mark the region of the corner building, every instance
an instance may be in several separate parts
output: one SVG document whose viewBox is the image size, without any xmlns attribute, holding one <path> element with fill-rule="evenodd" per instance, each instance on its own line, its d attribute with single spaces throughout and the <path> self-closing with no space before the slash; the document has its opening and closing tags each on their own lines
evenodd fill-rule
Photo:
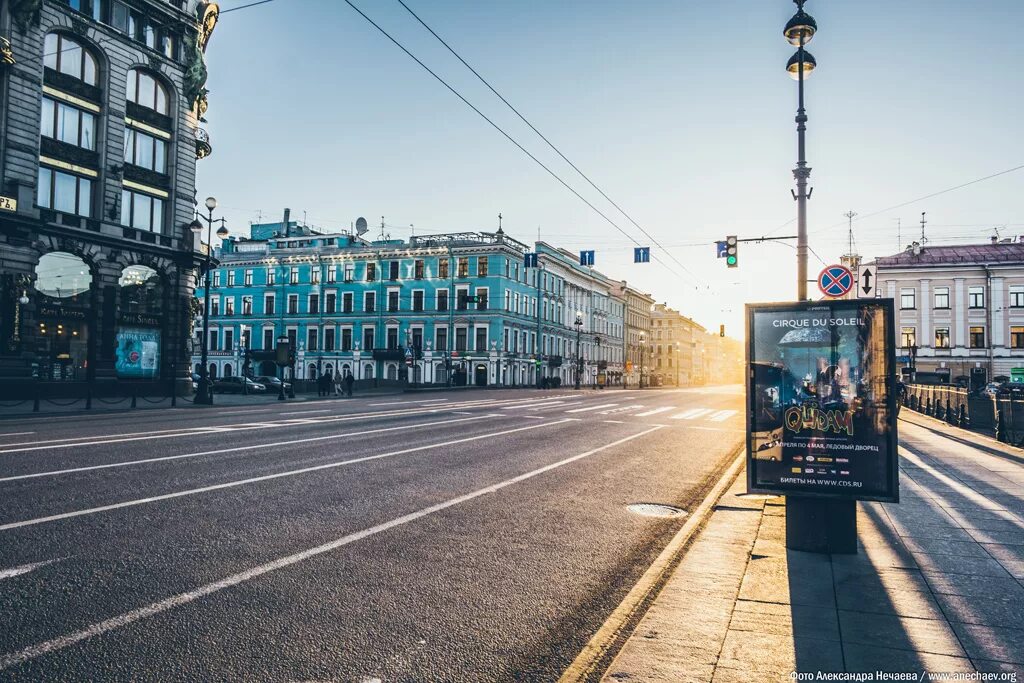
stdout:
<svg viewBox="0 0 1024 683">
<path fill-rule="evenodd" d="M 212 271 L 208 369 L 212 377 L 278 375 L 278 366 L 264 355 L 274 350 L 278 336 L 288 336 L 295 351 L 294 379 L 312 380 L 328 372 L 333 376 L 352 374 L 357 381 L 376 384 L 392 382 L 489 386 L 536 386 L 541 377 L 562 379 L 562 359 L 570 336 L 562 323 L 565 284 L 561 277 L 540 268 L 524 268 L 524 255 L 530 248 L 501 232 L 467 232 L 370 241 L 349 233 L 328 234 L 291 222 L 252 225 L 249 237 L 225 240 L 218 251 L 219 267 Z M 199 354 L 193 353 L 193 371 L 201 371 Z"/>
<path fill-rule="evenodd" d="M 31 394 L 80 396 L 95 391 L 121 392 L 126 384 L 182 378 L 188 371 L 192 292 L 202 258 L 198 241 L 188 227 L 194 216 L 196 162 L 213 151 L 200 125 L 206 106 L 204 53 L 218 15 L 217 4 L 185 0 L 24 0 L 0 3 L 0 84 L 5 98 L 0 130 L 0 378 L 5 398 Z"/>
</svg>

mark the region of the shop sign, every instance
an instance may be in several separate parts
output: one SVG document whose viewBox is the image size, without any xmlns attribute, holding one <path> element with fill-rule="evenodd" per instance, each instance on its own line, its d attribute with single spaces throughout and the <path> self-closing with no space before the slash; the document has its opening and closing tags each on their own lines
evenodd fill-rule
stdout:
<svg viewBox="0 0 1024 683">
<path fill-rule="evenodd" d="M 748 369 L 747 378 L 747 455 L 748 488 L 749 492 L 898 502 L 898 479 L 893 304 L 891 298 L 747 305 Z"/>
<path fill-rule="evenodd" d="M 63 306 L 49 305 L 45 304 L 39 306 L 37 313 L 38 317 L 45 318 L 71 319 L 78 320 L 84 320 L 88 317 L 84 309 L 71 308 Z"/>
<path fill-rule="evenodd" d="M 162 324 L 161 316 L 136 313 L 123 313 L 120 317 L 120 323 L 128 325 L 136 325 L 158 327 Z"/>
<path fill-rule="evenodd" d="M 144 328 L 121 327 L 116 335 L 117 345 L 115 369 L 118 377 L 133 378 L 156 378 L 159 371 L 160 341 L 160 330 L 156 330 Z"/>
<path fill-rule="evenodd" d="M 12 212 L 17 212 L 17 201 L 15 198 L 4 196 L 0 196 L 0 210 Z"/>
</svg>

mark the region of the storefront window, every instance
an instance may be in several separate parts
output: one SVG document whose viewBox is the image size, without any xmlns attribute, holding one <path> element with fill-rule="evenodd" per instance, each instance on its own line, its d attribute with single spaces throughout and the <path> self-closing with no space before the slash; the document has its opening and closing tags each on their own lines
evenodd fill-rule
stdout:
<svg viewBox="0 0 1024 683">
<path fill-rule="evenodd" d="M 162 289 L 160 279 L 156 270 L 145 265 L 133 265 L 125 268 L 119 280 L 121 313 L 149 314 L 158 314 L 161 310 Z"/>
<path fill-rule="evenodd" d="M 37 365 L 36 372 L 39 379 L 49 381 L 86 380 L 88 335 L 87 296 L 92 286 L 92 276 L 86 263 L 75 255 L 64 252 L 53 252 L 43 256 L 36 268 L 35 288 L 41 297 L 37 308 L 36 347 Z"/>
</svg>

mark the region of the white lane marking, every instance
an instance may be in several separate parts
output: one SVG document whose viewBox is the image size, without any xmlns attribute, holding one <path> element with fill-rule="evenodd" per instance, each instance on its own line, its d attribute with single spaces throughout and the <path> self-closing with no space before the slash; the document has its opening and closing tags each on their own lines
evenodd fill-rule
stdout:
<svg viewBox="0 0 1024 683">
<path fill-rule="evenodd" d="M 320 410 L 299 411 L 281 412 L 280 415 L 293 415 L 306 414 L 323 413 L 330 412 L 330 409 L 318 409 Z"/>
<path fill-rule="evenodd" d="M 567 402 L 561 400 L 544 403 L 540 405 L 532 406 L 528 407 L 527 410 L 534 411 L 541 410 L 558 405 L 563 405 Z"/>
<path fill-rule="evenodd" d="M 255 410 L 250 409 L 246 410 L 242 410 L 225 412 L 218 412 L 213 414 L 218 417 L 224 416 L 241 415 L 259 413 L 272 412 L 272 409 L 265 409 Z"/>
<path fill-rule="evenodd" d="M 636 414 L 635 417 L 644 417 L 675 409 L 675 406 L 666 406 L 657 408 L 651 410 Z"/>
<path fill-rule="evenodd" d="M 452 410 L 453 414 L 465 415 L 469 415 L 473 414 L 473 413 L 466 411 L 453 411 Z"/>
<path fill-rule="evenodd" d="M 706 409 L 696 408 L 698 409 L 693 409 L 671 416 L 671 419 L 679 419 L 692 420 L 712 412 L 712 409 Z"/>
<path fill-rule="evenodd" d="M 529 419 L 536 419 L 543 420 L 547 419 L 547 417 L 539 415 L 522 415 L 518 417 L 521 417 Z"/>
<path fill-rule="evenodd" d="M 612 403 L 610 404 L 605 404 L 575 409 L 564 411 L 567 413 L 574 413 L 585 412 L 607 408 L 613 407 L 619 405 L 616 403 Z"/>
<path fill-rule="evenodd" d="M 8 579 L 28 573 L 47 565 L 61 561 L 67 558 L 58 558 L 58 559 L 43 561 L 0 570 L 0 580 Z"/>
<path fill-rule="evenodd" d="M 334 540 L 251 568 L 216 581 L 127 612 L 87 627 L 0 657 L 0 669 L 6 669 L 52 652 L 60 650 L 87 639 L 106 633 L 186 604 L 220 591 L 246 582 L 269 573 L 298 563 L 475 499 L 493 493 L 656 431 L 662 427 L 653 427 L 641 432 L 505 480 L 347 535 Z"/>
<path fill-rule="evenodd" d="M 560 424 L 569 420 L 559 421 L 516 428 L 421 446 L 347 460 L 228 482 L 117 503 L 0 525 L 0 531 L 30 526 L 88 515 L 213 491 L 237 487 L 249 484 L 283 478 L 385 458 L 485 439 Z"/>
<path fill-rule="evenodd" d="M 411 403 L 430 403 L 447 402 L 451 400 L 447 398 L 441 398 L 439 399 L 431 399 L 425 400 L 411 401 Z M 485 400 L 487 399 L 482 399 Z"/>
<path fill-rule="evenodd" d="M 26 431 L 22 432 L 18 432 L 0 433 L 0 438 L 7 437 L 27 435 L 35 434 L 35 431 Z"/>
<path fill-rule="evenodd" d="M 631 410 L 640 409 L 644 407 L 643 405 L 629 405 L 620 407 L 602 411 L 599 413 L 603 415 L 614 414 L 624 412 Z"/>
<path fill-rule="evenodd" d="M 522 409 L 535 410 L 540 410 L 552 406 L 564 404 L 566 401 L 558 400 L 551 400 L 545 399 L 530 403 L 526 403 L 513 406 L 507 406 L 502 409 L 507 410 Z"/>
<path fill-rule="evenodd" d="M 711 421 L 724 421 L 736 414 L 739 411 L 733 410 L 721 410 L 712 415 L 708 419 Z"/>
<path fill-rule="evenodd" d="M 417 424 L 352 432 L 344 432 L 335 434 L 246 446 L 235 447 L 190 453 L 103 464 L 4 477 L 0 477 L 0 482 L 4 482 L 53 476 L 81 472 L 115 468 L 220 454 L 279 447 L 346 437 L 422 428 L 437 425 L 444 425 L 468 421 L 467 417 L 459 419 L 448 419 Z M 500 415 L 484 415 L 468 418 L 473 420 L 490 417 L 504 417 Z"/>
<path fill-rule="evenodd" d="M 625 422 L 624 421 L 614 420 L 603 420 L 604 423 L 615 424 L 625 424 Z"/>
<path fill-rule="evenodd" d="M 368 404 L 368 407 L 388 406 L 391 405 L 402 405 L 408 403 L 404 401 L 397 401 L 395 402 L 388 402 Z"/>
</svg>

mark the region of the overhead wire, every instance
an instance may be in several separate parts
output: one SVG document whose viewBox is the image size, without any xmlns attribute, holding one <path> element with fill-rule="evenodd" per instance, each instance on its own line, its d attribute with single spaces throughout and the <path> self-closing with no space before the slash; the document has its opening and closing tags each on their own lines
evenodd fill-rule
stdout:
<svg viewBox="0 0 1024 683">
<path fill-rule="evenodd" d="M 404 8 L 432 35 L 521 120 L 535 133 L 560 157 L 606 200 L 625 217 L 644 235 L 656 246 L 665 251 L 681 268 L 692 276 L 696 277 L 687 267 L 670 253 L 626 211 L 598 186 L 547 137 L 498 91 L 447 42 L 402 0 L 396 0 Z"/>
<path fill-rule="evenodd" d="M 350 0 L 343 0 L 348 5 L 389 40 L 451 92 L 478 115 L 557 181 L 619 232 L 628 238 L 637 246 L 644 246 L 614 221 L 563 179 L 472 103 L 457 90 L 416 56 L 395 38 L 366 14 Z M 652 253 L 652 258 L 677 277 L 683 279 L 682 275 Z M 699 279 L 690 272 L 689 277 L 694 281 L 694 289 L 698 289 Z"/>
</svg>

